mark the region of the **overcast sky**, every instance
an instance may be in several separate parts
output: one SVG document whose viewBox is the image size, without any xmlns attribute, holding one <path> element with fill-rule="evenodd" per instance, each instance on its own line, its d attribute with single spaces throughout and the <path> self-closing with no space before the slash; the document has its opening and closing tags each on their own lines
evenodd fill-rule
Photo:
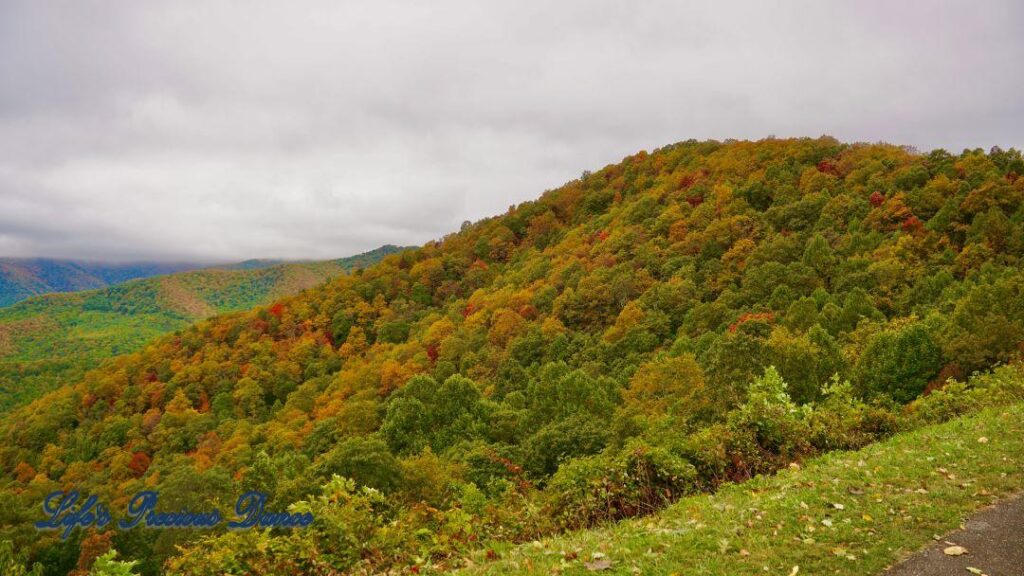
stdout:
<svg viewBox="0 0 1024 576">
<path fill-rule="evenodd" d="M 682 140 L 833 135 L 845 141 L 883 141 L 931 148 L 1024 147 L 1024 10 L 1022 2 L 721 2 L 475 1 L 345 2 L 0 0 L 0 256 L 41 256 L 109 259 L 331 258 L 387 244 L 419 244 L 457 229 L 461 222 L 494 214 L 634 152 Z"/>
</svg>

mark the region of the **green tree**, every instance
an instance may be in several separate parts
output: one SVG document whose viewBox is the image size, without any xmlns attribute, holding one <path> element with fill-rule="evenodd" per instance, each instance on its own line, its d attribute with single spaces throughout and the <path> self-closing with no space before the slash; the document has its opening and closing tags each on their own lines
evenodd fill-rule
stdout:
<svg viewBox="0 0 1024 576">
<path fill-rule="evenodd" d="M 658 416 L 668 414 L 679 416 L 691 416 L 708 407 L 703 403 L 708 399 L 703 371 L 692 354 L 684 354 L 676 357 L 662 356 L 640 366 L 631 379 L 629 386 L 623 395 L 626 406 L 637 408 L 641 413 Z"/>
<path fill-rule="evenodd" d="M 523 445 L 524 458 L 526 470 L 536 477 L 543 478 L 555 473 L 561 463 L 582 456 L 598 453 L 607 445 L 610 434 L 607 424 L 601 419 L 586 415 L 577 415 L 545 426 L 526 440 Z"/>
<path fill-rule="evenodd" d="M 104 554 L 96 558 L 92 568 L 89 573 L 89 576 L 137 576 L 133 569 L 138 562 L 132 561 L 120 561 L 115 559 L 117 555 L 117 551 L 112 549 Z"/>
<path fill-rule="evenodd" d="M 871 338 L 857 362 L 856 375 L 862 390 L 870 394 L 885 394 L 899 402 L 908 402 L 919 396 L 929 382 L 938 372 L 942 365 L 942 351 L 922 325 L 916 323 L 899 329 L 884 329 Z"/>
<path fill-rule="evenodd" d="M 812 326 L 818 323 L 818 306 L 814 299 L 810 297 L 803 297 L 790 305 L 786 311 L 784 322 L 786 326 L 796 331 L 802 332 L 807 330 Z"/>
<path fill-rule="evenodd" d="M 9 540 L 4 540 L 0 542 L 0 574 L 7 576 L 42 576 L 44 567 L 38 563 L 34 564 L 31 569 L 26 569 L 15 557 L 13 549 L 15 545 Z"/>
<path fill-rule="evenodd" d="M 820 234 L 815 234 L 807 244 L 802 258 L 802 262 L 813 269 L 828 285 L 833 273 L 834 268 L 836 261 L 835 255 L 827 240 Z"/>
<path fill-rule="evenodd" d="M 538 381 L 531 382 L 528 391 L 530 420 L 535 426 L 580 414 L 607 417 L 611 415 L 617 402 L 617 383 L 605 377 L 592 378 L 581 370 L 572 370 L 564 363 L 553 363 L 545 366 Z"/>
<path fill-rule="evenodd" d="M 320 476 L 329 478 L 334 475 L 350 478 L 362 486 L 370 487 L 387 493 L 395 490 L 402 482 L 401 466 L 398 460 L 392 455 L 384 441 L 374 436 L 349 438 L 343 441 L 321 458 L 317 465 L 317 471 Z"/>
<path fill-rule="evenodd" d="M 473 381 L 463 376 L 456 374 L 449 377 L 440 385 L 430 376 L 418 375 L 410 379 L 404 387 L 393 394 L 389 400 L 381 431 L 388 444 L 397 454 L 414 454 L 429 445 L 439 455 L 459 441 L 475 438 L 482 435 L 486 429 L 485 413 L 489 409 L 482 401 L 480 391 Z"/>
</svg>

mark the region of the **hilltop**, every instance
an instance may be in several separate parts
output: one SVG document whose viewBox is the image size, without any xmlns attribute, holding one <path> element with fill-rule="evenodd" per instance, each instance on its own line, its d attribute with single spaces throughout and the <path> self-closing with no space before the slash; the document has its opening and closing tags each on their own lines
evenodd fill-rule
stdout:
<svg viewBox="0 0 1024 576">
<path fill-rule="evenodd" d="M 234 266 L 216 267 L 135 280 L 98 290 L 51 294 L 25 300 L 0 310 L 0 411 L 35 398 L 66 383 L 74 383 L 87 371 L 106 359 L 136 350 L 158 336 L 186 327 L 194 322 L 216 314 L 245 310 L 306 289 L 337 275 L 370 265 L 401 248 L 389 245 L 355 256 L 322 262 L 278 263 L 274 261 L 248 261 Z"/>
<path fill-rule="evenodd" d="M 1016 150 L 916 151 L 888 144 L 850 144 L 823 139 L 685 142 L 634 155 L 417 249 L 386 256 L 379 263 L 254 310 L 215 317 L 165 336 L 4 417 L 0 444 L 2 540 L 13 540 L 23 560 L 40 561 L 50 574 L 63 574 L 112 547 L 146 574 L 360 573 L 451 568 L 486 542 L 521 542 L 655 513 L 683 497 L 758 477 L 832 451 L 858 449 L 901 432 L 1020 399 L 1019 378 L 967 377 L 1019 358 L 1024 335 L 1024 160 Z M 155 489 L 168 509 L 230 509 L 237 495 L 256 488 L 270 494 L 269 508 L 311 511 L 318 522 L 304 531 L 216 533 L 145 530 L 74 535 L 65 543 L 29 528 L 44 494 L 69 486 L 97 495 L 119 510 L 136 490 Z"/>
</svg>

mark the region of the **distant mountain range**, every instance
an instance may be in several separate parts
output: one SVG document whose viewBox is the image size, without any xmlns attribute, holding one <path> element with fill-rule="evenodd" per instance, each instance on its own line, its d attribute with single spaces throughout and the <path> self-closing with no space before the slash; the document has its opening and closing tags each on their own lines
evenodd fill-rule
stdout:
<svg viewBox="0 0 1024 576">
<path fill-rule="evenodd" d="M 388 245 L 363 254 L 329 261 L 280 263 L 272 260 L 252 260 L 236 264 L 141 278 L 100 289 L 36 296 L 0 309 L 0 411 L 35 397 L 66 382 L 72 382 L 107 358 L 136 350 L 151 339 L 216 314 L 244 310 L 296 293 L 354 269 L 371 265 L 388 255 L 403 250 L 398 246 Z M 81 263 L 39 260 L 23 260 L 6 269 L 20 271 L 39 272 L 51 281 L 46 287 L 73 290 L 92 282 L 109 282 L 132 273 L 159 273 L 161 265 L 83 268 Z M 32 282 L 27 285 L 39 287 L 43 284 Z"/>
<path fill-rule="evenodd" d="M 256 270 L 289 263 L 309 263 L 310 261 L 292 261 L 280 259 L 251 259 L 233 263 L 212 265 L 208 263 L 186 262 L 154 262 L 108 263 L 92 261 L 39 258 L 0 258 L 0 307 L 5 307 L 30 297 L 53 293 L 73 292 L 103 288 L 136 279 L 201 269 L 242 270 Z M 395 248 L 394 246 L 386 246 L 377 250 Z M 377 254 L 376 250 L 366 254 Z"/>
<path fill-rule="evenodd" d="M 33 296 L 56 292 L 71 292 L 101 288 L 134 279 L 201 268 L 209 264 L 189 263 L 163 263 L 151 262 L 129 263 L 108 263 L 40 258 L 0 258 L 0 306 L 6 306 Z"/>
</svg>

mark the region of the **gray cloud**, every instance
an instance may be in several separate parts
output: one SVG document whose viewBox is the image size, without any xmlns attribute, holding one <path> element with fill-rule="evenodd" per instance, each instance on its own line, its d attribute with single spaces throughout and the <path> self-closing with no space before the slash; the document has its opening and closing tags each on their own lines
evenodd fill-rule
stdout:
<svg viewBox="0 0 1024 576">
<path fill-rule="evenodd" d="M 924 148 L 1024 147 L 1024 76 L 1018 71 L 1024 51 L 1020 2 L 719 2 L 694 5 L 683 2 L 345 2 L 0 0 L 0 255 L 110 258 L 231 259 L 258 257 L 322 258 L 344 255 L 386 243 L 420 243 L 456 229 L 461 221 L 490 215 L 633 152 L 689 138 L 741 138 L 830 134 L 848 141 L 887 141 Z"/>
</svg>

